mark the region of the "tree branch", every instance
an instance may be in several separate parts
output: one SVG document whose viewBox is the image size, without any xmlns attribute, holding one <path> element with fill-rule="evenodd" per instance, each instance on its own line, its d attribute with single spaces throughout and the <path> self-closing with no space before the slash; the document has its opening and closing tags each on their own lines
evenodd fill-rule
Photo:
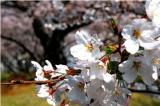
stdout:
<svg viewBox="0 0 160 106">
<path fill-rule="evenodd" d="M 1 34 L 1 38 L 5 39 L 6 40 L 10 41 L 16 44 L 22 48 L 23 48 L 23 50 L 27 52 L 31 57 L 33 59 L 36 61 L 38 60 L 30 50 L 26 47 L 24 46 L 26 45 L 24 45 L 20 42 L 15 39 L 2 35 Z"/>
<path fill-rule="evenodd" d="M 147 93 L 160 95 L 160 92 L 156 91 L 147 90 L 143 90 L 131 89 L 129 88 L 130 91 L 136 93 Z"/>
<path fill-rule="evenodd" d="M 31 81 L 17 80 L 12 80 L 11 82 L 3 83 L 0 84 L 4 85 L 9 85 L 22 84 L 38 84 L 38 85 L 52 83 L 52 84 L 56 84 L 59 80 L 58 78 L 57 80 L 55 79 L 53 80 L 39 81 Z M 156 91 L 146 90 L 142 90 L 132 89 L 128 88 L 131 92 L 136 93 L 147 93 L 160 95 L 160 92 Z"/>
</svg>

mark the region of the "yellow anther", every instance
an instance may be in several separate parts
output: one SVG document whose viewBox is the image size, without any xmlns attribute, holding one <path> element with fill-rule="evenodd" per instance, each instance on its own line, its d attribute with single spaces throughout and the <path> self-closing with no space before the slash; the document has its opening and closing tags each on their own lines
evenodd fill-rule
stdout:
<svg viewBox="0 0 160 106">
<path fill-rule="evenodd" d="M 97 66 L 96 64 L 97 68 L 103 69 L 104 67 L 104 65 L 97 64 Z"/>
<path fill-rule="evenodd" d="M 114 96 L 120 96 L 121 92 L 119 91 L 121 90 L 115 89 L 114 93 L 113 91 Z"/>
<path fill-rule="evenodd" d="M 77 86 L 82 92 L 84 89 L 84 83 L 79 82 L 77 85 Z"/>
<path fill-rule="evenodd" d="M 138 70 L 141 66 L 141 62 L 133 62 L 133 67 L 136 68 L 137 72 Z"/>
<path fill-rule="evenodd" d="M 141 33 L 139 29 L 135 29 L 134 31 L 133 29 L 133 35 L 137 40 L 141 35 Z"/>
<path fill-rule="evenodd" d="M 117 50 L 118 46 L 115 44 L 109 44 L 108 47 L 113 51 L 111 52 L 115 52 Z"/>
<path fill-rule="evenodd" d="M 86 44 L 85 46 L 87 49 L 87 51 L 92 52 L 93 48 L 92 44 Z"/>
<path fill-rule="evenodd" d="M 156 65 L 160 64 L 160 58 L 153 57 L 155 58 L 152 59 L 152 64 Z"/>
</svg>

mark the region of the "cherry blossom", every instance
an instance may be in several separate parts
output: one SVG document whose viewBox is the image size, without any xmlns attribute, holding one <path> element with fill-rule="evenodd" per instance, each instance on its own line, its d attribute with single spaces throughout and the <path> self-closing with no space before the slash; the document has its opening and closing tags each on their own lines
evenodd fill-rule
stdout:
<svg viewBox="0 0 160 106">
<path fill-rule="evenodd" d="M 104 45 L 97 35 L 90 35 L 86 30 L 77 31 L 75 35 L 75 40 L 77 44 L 70 48 L 71 55 L 76 59 L 75 63 L 70 67 L 61 64 L 57 65 L 56 64 L 54 69 L 52 65 L 48 60 L 45 61 L 46 65 L 42 66 L 35 61 L 31 62 L 36 69 L 36 81 L 46 81 L 46 83 L 41 85 L 37 85 L 37 96 L 46 99 L 49 104 L 53 106 L 59 105 L 67 106 L 71 103 L 76 103 L 82 106 L 127 106 L 130 98 L 131 92 L 128 88 L 142 89 L 146 89 L 146 84 L 151 86 L 160 74 L 160 34 L 160 20 L 158 19 L 160 16 L 160 0 L 148 0 L 146 3 L 146 10 L 147 14 L 152 21 L 152 22 L 144 18 L 140 19 L 135 19 L 129 24 L 123 27 L 121 34 L 124 39 L 124 44 L 119 35 L 118 37 L 120 38 L 118 43 L 116 47 L 109 53 L 103 51 L 102 47 L 105 51 L 105 47 L 110 45 Z M 138 83 L 134 80 L 139 76 L 138 78 L 142 79 L 144 83 Z M 151 89 L 156 89 L 158 88 L 152 85 Z M 123 57 L 125 53 L 127 57 Z M 127 49 L 128 53 L 124 51 Z"/>
<path fill-rule="evenodd" d="M 145 83 L 149 85 L 151 85 L 154 81 L 153 77 L 152 76 L 152 75 L 154 72 L 152 65 L 149 65 L 145 63 L 147 62 L 143 60 L 145 60 L 143 56 L 137 56 L 139 57 L 131 56 L 128 58 L 129 59 L 125 61 L 120 64 L 119 65 L 119 71 L 125 74 L 123 74 L 123 79 L 129 83 L 131 83 L 136 79 L 137 75 L 140 75 Z"/>
<path fill-rule="evenodd" d="M 96 37 L 91 36 L 85 31 L 77 31 L 75 37 L 75 39 L 77 43 L 78 44 L 70 48 L 71 54 L 72 55 L 76 58 L 78 58 L 80 60 L 95 61 L 97 59 L 98 59 L 104 55 L 104 52 L 101 52 L 99 48 L 100 45 L 102 45 L 102 42 Z"/>
<path fill-rule="evenodd" d="M 146 49 L 153 49 L 158 47 L 159 45 L 160 47 L 160 42 L 155 40 L 155 39 L 159 34 L 158 35 L 159 31 L 156 27 L 154 27 L 152 23 L 147 21 L 146 19 L 135 19 L 131 22 L 132 23 L 125 26 L 124 27 L 121 34 L 122 34 L 123 37 L 126 41 L 124 43 L 125 46 L 127 51 L 132 54 L 134 54 L 139 50 L 139 46 L 141 46 L 145 48 Z"/>
<path fill-rule="evenodd" d="M 149 18 L 151 19 L 155 26 L 156 25 L 158 27 L 160 27 L 160 19 L 159 21 L 160 15 L 160 10 L 159 12 L 160 8 L 160 0 L 147 0 L 145 7 L 146 7 L 146 12 Z"/>
</svg>

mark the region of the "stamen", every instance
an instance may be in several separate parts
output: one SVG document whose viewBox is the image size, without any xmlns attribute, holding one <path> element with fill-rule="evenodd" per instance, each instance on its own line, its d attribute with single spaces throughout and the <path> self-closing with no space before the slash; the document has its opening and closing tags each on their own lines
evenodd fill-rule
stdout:
<svg viewBox="0 0 160 106">
<path fill-rule="evenodd" d="M 87 49 L 87 51 L 92 52 L 93 48 L 93 46 L 90 42 L 89 44 L 86 44 L 85 46 Z"/>
<path fill-rule="evenodd" d="M 84 83 L 80 82 L 77 84 L 78 89 L 79 87 L 82 92 L 84 89 Z"/>
<path fill-rule="evenodd" d="M 135 29 L 134 31 L 133 29 L 133 35 L 137 40 L 141 35 L 141 33 L 139 29 Z"/>
<path fill-rule="evenodd" d="M 120 96 L 121 93 L 119 89 L 116 88 L 114 92 L 113 91 L 114 96 Z"/>
<path fill-rule="evenodd" d="M 136 68 L 137 72 L 138 70 L 141 66 L 141 62 L 133 62 L 133 67 Z"/>
<path fill-rule="evenodd" d="M 152 64 L 156 65 L 160 64 L 160 58 L 154 57 L 152 60 Z"/>
</svg>

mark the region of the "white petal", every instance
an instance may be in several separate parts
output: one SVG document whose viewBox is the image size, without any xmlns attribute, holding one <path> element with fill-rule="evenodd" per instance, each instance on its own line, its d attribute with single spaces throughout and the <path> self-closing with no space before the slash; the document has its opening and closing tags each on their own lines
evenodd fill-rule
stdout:
<svg viewBox="0 0 160 106">
<path fill-rule="evenodd" d="M 42 69 L 41 65 L 37 62 L 35 61 L 31 61 L 31 62 L 37 70 L 40 69 L 41 70 Z"/>
<path fill-rule="evenodd" d="M 140 28 L 142 25 L 146 24 L 147 20 L 144 18 L 140 19 L 134 19 L 131 24 L 136 28 Z"/>
<path fill-rule="evenodd" d="M 51 68 L 53 68 L 53 67 L 50 61 L 49 60 L 45 60 L 45 62 L 47 65 L 48 66 Z"/>
<path fill-rule="evenodd" d="M 160 47 L 160 41 L 148 42 L 148 43 L 141 41 L 139 41 L 140 45 L 146 49 L 155 49 L 159 47 Z"/>
<path fill-rule="evenodd" d="M 37 70 L 36 73 L 37 80 L 43 80 L 44 76 L 44 74 L 43 70 Z"/>
<path fill-rule="evenodd" d="M 105 84 L 107 89 L 112 90 L 114 89 L 116 81 L 116 78 L 114 76 L 107 73 L 103 75 L 103 80 L 104 80 L 106 84 Z"/>
<path fill-rule="evenodd" d="M 61 69 L 68 70 L 68 67 L 65 65 L 59 64 L 61 65 L 55 65 L 57 69 Z"/>
<path fill-rule="evenodd" d="M 67 74 L 66 73 L 68 72 L 66 71 L 70 69 L 65 65 L 60 65 L 62 64 L 58 65 L 55 65 L 57 69 L 56 68 L 56 72 L 60 72 L 52 76 L 56 76 L 60 74 L 59 73 Z"/>
<path fill-rule="evenodd" d="M 133 33 L 133 27 L 130 25 L 126 25 L 123 29 L 121 35 L 122 33 L 123 39 L 124 37 L 127 41 L 127 39 L 131 39 L 133 37 L 131 37 Z"/>
<path fill-rule="evenodd" d="M 44 98 L 48 97 L 49 93 L 46 91 L 48 91 L 48 87 L 44 85 L 39 85 L 37 86 L 36 86 L 38 93 L 37 91 L 37 96 L 43 98 Z"/>
<path fill-rule="evenodd" d="M 42 77 L 44 76 L 38 76 L 34 79 L 37 81 L 45 81 L 49 79 Z"/>
<path fill-rule="evenodd" d="M 98 47 L 97 47 L 93 49 L 92 52 L 92 56 L 97 58 L 98 59 L 102 57 L 104 55 L 103 52 L 102 53 Z"/>
<path fill-rule="evenodd" d="M 152 66 L 153 71 L 152 78 L 155 80 L 159 79 L 158 78 L 158 68 L 156 66 Z"/>
<path fill-rule="evenodd" d="M 88 44 L 89 40 L 90 42 L 91 37 L 88 32 L 87 32 L 83 30 L 81 31 L 77 31 L 75 37 L 76 42 L 79 44 Z"/>
<path fill-rule="evenodd" d="M 139 43 L 137 41 L 131 40 L 126 40 L 124 44 L 126 48 L 126 49 L 129 53 L 134 54 L 139 50 Z"/>
<path fill-rule="evenodd" d="M 148 85 L 151 85 L 154 81 L 154 79 L 152 77 L 153 71 L 152 67 L 145 64 L 141 64 L 141 67 L 139 71 L 140 75 L 141 75 L 144 82 L 145 83 Z"/>
<path fill-rule="evenodd" d="M 71 55 L 75 57 L 76 58 L 80 59 L 81 60 L 87 60 L 93 57 L 91 56 L 92 54 L 92 53 L 87 51 L 85 46 L 81 44 L 73 46 L 70 48 Z"/>
<path fill-rule="evenodd" d="M 47 65 L 46 64 L 43 68 L 43 70 L 48 71 L 55 71 L 52 69 L 54 68 Z"/>
<path fill-rule="evenodd" d="M 158 15 L 154 15 L 152 22 L 155 24 L 153 25 L 157 25 L 155 26 L 160 27 L 160 12 L 158 13 L 159 12 L 155 13 Z M 157 11 L 159 11 L 158 8 Z M 160 8 L 159 7 L 159 9 L 160 9 Z"/>
<path fill-rule="evenodd" d="M 159 21 L 160 14 L 160 10 L 159 12 L 160 8 L 160 1 L 158 0 L 147 0 L 145 7 L 146 7 L 146 12 L 148 16 L 157 27 L 160 27 L 160 19 Z"/>
<path fill-rule="evenodd" d="M 123 79 L 129 83 L 133 82 L 136 78 L 137 77 L 137 73 L 134 67 L 133 66 L 130 70 L 126 71 L 123 75 Z"/>
<path fill-rule="evenodd" d="M 76 88 L 74 88 L 70 91 L 69 92 L 67 95 L 68 97 L 71 101 L 75 101 L 81 103 L 86 103 L 84 104 L 88 103 L 89 100 L 87 98 L 84 92 L 81 92 L 80 89 Z"/>
<path fill-rule="evenodd" d="M 109 73 L 105 73 L 104 75 L 103 73 L 103 80 L 107 83 L 111 83 L 109 82 L 114 81 L 114 77 L 110 74 Z"/>
<path fill-rule="evenodd" d="M 53 106 L 56 106 L 55 100 L 50 98 L 47 98 L 48 105 L 49 104 Z"/>
<path fill-rule="evenodd" d="M 132 59 L 128 59 L 130 60 L 125 61 L 118 65 L 120 66 L 118 67 L 120 72 L 125 72 L 129 70 L 133 65 L 133 63 Z"/>
</svg>

